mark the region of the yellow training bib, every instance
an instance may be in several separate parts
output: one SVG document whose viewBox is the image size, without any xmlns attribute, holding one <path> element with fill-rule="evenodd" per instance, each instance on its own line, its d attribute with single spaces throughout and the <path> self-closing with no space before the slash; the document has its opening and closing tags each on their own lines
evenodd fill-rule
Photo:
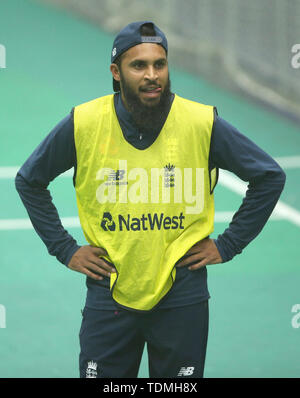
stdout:
<svg viewBox="0 0 300 398">
<path fill-rule="evenodd" d="M 143 150 L 135 148 L 125 140 L 115 112 L 113 95 L 108 95 L 77 106 L 74 111 L 74 129 L 77 158 L 77 170 L 75 186 L 80 221 L 86 238 L 91 245 L 105 248 L 108 253 L 108 260 L 114 264 L 117 273 L 111 275 L 111 291 L 113 299 L 120 305 L 133 310 L 148 311 L 158 304 L 171 288 L 176 276 L 175 264 L 195 243 L 209 235 L 213 231 L 214 205 L 212 190 L 213 185 L 208 166 L 211 135 L 214 115 L 212 107 L 184 99 L 176 95 L 166 121 L 156 141 L 149 147 Z"/>
</svg>

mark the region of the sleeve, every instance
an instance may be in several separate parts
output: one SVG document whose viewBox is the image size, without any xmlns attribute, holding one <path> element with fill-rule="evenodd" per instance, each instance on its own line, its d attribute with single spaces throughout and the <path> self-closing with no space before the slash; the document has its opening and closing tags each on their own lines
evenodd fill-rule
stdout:
<svg viewBox="0 0 300 398">
<path fill-rule="evenodd" d="M 49 254 L 53 255 L 62 263 L 67 265 L 73 255 L 80 247 L 75 240 L 64 228 L 62 224 L 57 210 L 52 200 L 50 192 L 47 188 L 50 182 L 60 174 L 74 167 L 74 177 L 76 172 L 76 155 L 74 137 L 73 110 L 72 112 L 59 123 L 54 128 L 49 134 L 34 151 L 19 170 L 16 176 L 15 181 L 16 188 L 28 214 L 34 228 L 48 249 Z"/>
<path fill-rule="evenodd" d="M 228 227 L 223 233 L 219 235 L 215 241 L 217 247 L 224 262 L 231 260 L 235 255 L 240 254 L 245 247 L 260 233 L 270 216 L 279 198 L 284 187 L 286 177 L 284 172 L 280 167 L 275 160 L 244 135 L 240 133 L 237 129 L 221 118 L 216 115 L 213 127 L 210 157 L 210 168 L 216 167 L 222 169 L 230 171 L 244 181 L 249 183 L 247 189 L 246 193 L 239 208 L 235 213 L 231 222 Z"/>
</svg>

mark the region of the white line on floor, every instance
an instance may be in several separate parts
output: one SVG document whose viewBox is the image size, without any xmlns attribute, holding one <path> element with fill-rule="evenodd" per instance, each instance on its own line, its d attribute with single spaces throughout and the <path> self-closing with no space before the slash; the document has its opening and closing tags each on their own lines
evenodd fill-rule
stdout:
<svg viewBox="0 0 300 398">
<path fill-rule="evenodd" d="M 247 188 L 247 184 L 235 176 L 235 175 L 224 170 L 220 170 L 219 184 L 244 197 Z M 300 212 L 294 208 L 280 201 L 279 201 L 274 210 L 271 219 L 275 220 L 278 219 L 286 219 L 295 225 L 300 226 Z M 8 219 L 6 220 L 0 220 L 0 230 L 32 229 L 31 223 L 29 219 Z M 275 158 L 283 168 L 300 167 L 300 156 L 293 156 L 291 157 L 287 157 Z M 0 178 L 10 179 L 15 177 L 15 176 L 20 167 L 0 167 Z M 215 217 L 215 222 L 230 222 L 234 213 L 232 212 L 216 212 Z M 63 225 L 67 228 L 79 227 L 80 225 L 78 217 L 67 217 L 62 219 Z M 73 177 L 73 169 L 72 169 L 60 175 L 59 177 Z"/>
<path fill-rule="evenodd" d="M 274 159 L 278 162 L 278 163 L 283 169 L 298 168 L 300 168 L 300 156 L 288 156 L 286 157 L 278 157 Z"/>
<path fill-rule="evenodd" d="M 247 183 L 242 181 L 233 174 L 223 170 L 220 171 L 219 183 L 234 192 L 244 197 L 247 187 Z M 285 219 L 298 226 L 300 226 L 300 212 L 292 207 L 286 204 L 279 200 L 273 212 L 273 217 L 278 218 Z"/>
<path fill-rule="evenodd" d="M 32 229 L 33 227 L 31 222 L 29 218 L 21 218 L 19 219 L 1 219 L 0 222 L 0 230 L 23 230 Z M 64 217 L 62 218 L 61 219 L 62 223 L 65 228 L 75 228 L 80 227 L 79 217 Z"/>
<path fill-rule="evenodd" d="M 34 229 L 29 218 L 20 218 L 18 219 L 0 219 L 0 231 L 17 230 L 25 230 Z M 215 223 L 229 223 L 232 219 L 234 212 L 227 211 L 229 212 L 215 212 Z M 80 222 L 78 217 L 63 217 L 61 219 L 62 223 L 65 228 L 81 228 Z M 271 216 L 271 220 L 280 220 L 287 217 L 285 217 L 279 214 Z"/>
</svg>

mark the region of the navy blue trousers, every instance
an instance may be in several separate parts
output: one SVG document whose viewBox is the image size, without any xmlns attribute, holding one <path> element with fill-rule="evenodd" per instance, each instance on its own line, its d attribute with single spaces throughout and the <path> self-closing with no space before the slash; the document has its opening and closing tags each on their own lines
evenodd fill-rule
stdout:
<svg viewBox="0 0 300 398">
<path fill-rule="evenodd" d="M 97 310 L 84 307 L 83 316 L 80 332 L 80 354 L 79 359 L 80 377 L 117 378 L 137 378 L 145 343 L 147 347 L 150 378 L 183 378 L 203 378 L 208 332 L 208 321 L 209 315 L 208 300 L 200 303 L 171 309 L 158 309 L 145 313 L 141 313 L 120 309 L 115 311 L 105 310 Z"/>
</svg>

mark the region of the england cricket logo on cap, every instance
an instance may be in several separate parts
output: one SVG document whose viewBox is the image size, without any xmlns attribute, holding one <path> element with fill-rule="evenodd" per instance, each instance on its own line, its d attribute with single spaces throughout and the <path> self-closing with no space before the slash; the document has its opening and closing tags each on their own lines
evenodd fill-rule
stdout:
<svg viewBox="0 0 300 398">
<path fill-rule="evenodd" d="M 114 58 L 117 52 L 117 50 L 115 46 L 112 51 L 112 55 Z"/>
<path fill-rule="evenodd" d="M 86 378 L 96 378 L 97 376 L 97 363 L 93 361 L 89 361 L 88 364 L 86 371 Z"/>
</svg>

